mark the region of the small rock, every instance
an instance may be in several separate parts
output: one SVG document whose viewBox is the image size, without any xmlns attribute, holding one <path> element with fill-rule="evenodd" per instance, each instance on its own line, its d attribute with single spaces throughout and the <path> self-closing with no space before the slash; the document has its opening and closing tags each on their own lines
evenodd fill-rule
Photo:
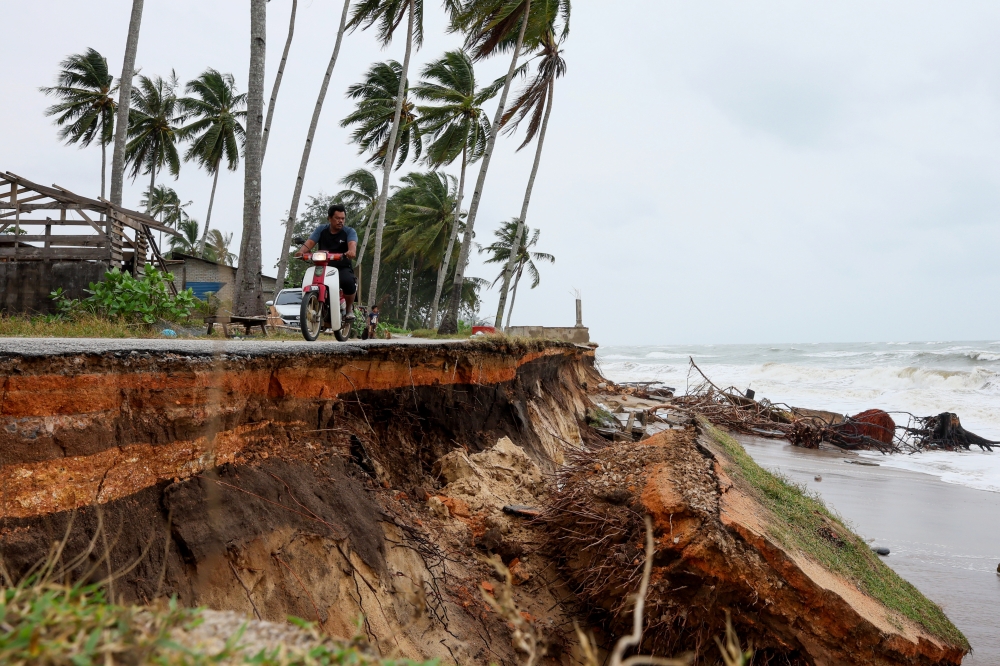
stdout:
<svg viewBox="0 0 1000 666">
<path fill-rule="evenodd" d="M 437 496 L 431 496 L 427 501 L 427 505 L 432 514 L 441 519 L 445 519 L 449 517 L 450 513 L 441 498 Z"/>
<path fill-rule="evenodd" d="M 872 551 L 881 556 L 888 556 L 890 553 L 890 549 L 885 547 L 872 547 Z"/>
<path fill-rule="evenodd" d="M 607 383 L 605 382 L 601 382 L 596 385 L 599 390 L 603 390 L 607 388 Z"/>
<path fill-rule="evenodd" d="M 820 482 L 822 481 L 822 475 L 816 475 L 814 478 L 815 481 Z"/>
<path fill-rule="evenodd" d="M 510 571 L 512 584 L 516 586 L 522 584 L 531 578 L 531 574 L 527 571 L 525 566 L 518 557 L 509 562 L 508 569 Z"/>
</svg>

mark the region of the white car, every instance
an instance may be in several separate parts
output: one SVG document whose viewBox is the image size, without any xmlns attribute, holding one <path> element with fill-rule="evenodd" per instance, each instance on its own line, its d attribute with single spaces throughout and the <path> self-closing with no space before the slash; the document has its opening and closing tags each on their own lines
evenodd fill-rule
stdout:
<svg viewBox="0 0 1000 666">
<path fill-rule="evenodd" d="M 301 288 L 282 289 L 274 301 L 269 301 L 265 304 L 269 306 L 274 306 L 286 326 L 296 327 L 299 325 L 300 309 L 303 293 Z"/>
</svg>

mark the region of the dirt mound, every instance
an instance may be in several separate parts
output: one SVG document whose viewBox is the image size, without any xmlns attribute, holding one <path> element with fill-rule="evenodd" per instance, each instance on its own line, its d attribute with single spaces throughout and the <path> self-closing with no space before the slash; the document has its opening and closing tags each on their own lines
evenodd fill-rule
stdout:
<svg viewBox="0 0 1000 666">
<path fill-rule="evenodd" d="M 705 425 L 702 430 L 668 431 L 637 444 L 615 444 L 577 459 L 561 476 L 562 491 L 554 493 L 544 519 L 550 530 L 549 546 L 584 604 L 614 634 L 626 633 L 631 619 L 627 595 L 637 589 L 643 565 L 644 514 L 651 514 L 655 527 L 656 554 L 648 598 L 643 650 L 655 654 L 675 654 L 688 649 L 714 660 L 717 656 L 712 638 L 723 633 L 726 615 L 730 613 L 738 634 L 757 649 L 756 663 L 827 664 L 959 664 L 969 645 L 940 610 L 882 564 L 866 545 L 815 501 L 756 466 L 734 441 Z"/>
</svg>

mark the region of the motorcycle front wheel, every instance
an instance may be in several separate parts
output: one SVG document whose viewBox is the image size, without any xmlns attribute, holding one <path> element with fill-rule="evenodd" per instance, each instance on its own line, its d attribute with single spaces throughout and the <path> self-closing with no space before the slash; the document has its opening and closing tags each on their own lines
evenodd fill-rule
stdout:
<svg viewBox="0 0 1000 666">
<path fill-rule="evenodd" d="M 319 337 L 322 326 L 323 318 L 323 305 L 320 301 L 316 293 L 310 292 L 303 297 L 300 308 L 300 327 L 304 338 L 308 341 L 314 341 Z"/>
</svg>

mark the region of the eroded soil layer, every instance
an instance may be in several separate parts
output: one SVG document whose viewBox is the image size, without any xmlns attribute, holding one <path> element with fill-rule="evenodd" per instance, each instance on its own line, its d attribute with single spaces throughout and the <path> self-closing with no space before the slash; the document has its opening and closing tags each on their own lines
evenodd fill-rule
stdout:
<svg viewBox="0 0 1000 666">
<path fill-rule="evenodd" d="M 571 345 L 472 343 L 402 348 L 385 346 L 350 355 L 276 354 L 221 357 L 145 354 L 2 358 L 3 396 L 0 406 L 0 481 L 3 485 L 0 549 L 7 572 L 16 580 L 48 555 L 53 543 L 65 540 L 61 558 L 73 578 L 98 581 L 113 574 L 113 593 L 124 601 L 144 603 L 174 595 L 184 604 L 239 611 L 265 620 L 282 621 L 290 615 L 318 621 L 331 634 L 350 637 L 361 629 L 381 653 L 465 663 L 517 663 L 507 626 L 482 600 L 477 585 L 492 577 L 473 551 L 489 527 L 454 504 L 460 516 L 428 510 L 428 501 L 445 482 L 437 480 L 433 463 L 458 447 L 473 454 L 506 441 L 548 471 L 561 464 L 564 445 L 580 444 L 588 382 L 595 382 L 592 350 Z M 521 591 L 527 613 L 553 607 L 567 592 L 542 576 Z M 563 631 L 553 624 L 550 652 L 557 656 Z M 571 626 L 557 607 L 545 620 Z"/>
<path fill-rule="evenodd" d="M 585 424 L 590 391 L 603 381 L 594 369 L 593 349 L 566 344 L 489 341 L 460 344 L 351 347 L 330 354 L 310 351 L 210 354 L 145 351 L 39 356 L 0 355 L 0 553 L 7 575 L 18 580 L 57 548 L 59 577 L 108 582 L 115 599 L 143 604 L 166 598 L 283 623 L 289 614 L 311 620 L 336 637 L 365 634 L 380 654 L 464 664 L 523 663 L 512 642 L 512 628 L 482 598 L 504 584 L 481 556 L 497 554 L 511 573 L 516 614 L 534 625 L 550 663 L 578 664 L 574 621 L 590 628 L 604 653 L 632 626 L 630 596 L 637 588 L 643 564 L 643 515 L 654 519 L 656 547 L 642 649 L 665 657 L 694 649 L 701 663 L 715 663 L 728 610 L 741 637 L 757 649 L 756 664 L 959 664 L 967 647 L 886 606 L 776 532 L 777 516 L 734 467 L 734 453 L 691 421 L 641 442 L 607 442 Z M 820 522 L 818 535 L 835 546 L 858 539 L 838 522 Z M 537 521 L 504 511 L 510 504 L 548 509 Z"/>
<path fill-rule="evenodd" d="M 553 495 L 545 520 L 549 526 L 550 548 L 584 607 L 590 608 L 595 619 L 619 634 L 627 632 L 633 619 L 626 595 L 636 588 L 644 561 L 644 515 L 652 517 L 656 548 L 647 606 L 643 647 L 654 654 L 711 653 L 714 638 L 722 633 L 729 615 L 740 637 L 756 648 L 755 663 L 900 665 L 960 664 L 969 646 L 938 609 L 920 597 L 956 636 L 944 638 L 861 591 L 858 584 L 820 564 L 815 555 L 781 536 L 794 526 L 765 508 L 741 476 L 728 452 L 700 426 L 663 432 L 637 444 L 619 443 L 576 459 L 562 472 L 560 492 Z M 816 513 L 815 534 L 847 558 L 849 547 L 856 545 L 869 555 L 868 546 L 839 522 Z M 884 569 L 882 581 L 915 590 L 870 556 L 869 565 Z"/>
</svg>

